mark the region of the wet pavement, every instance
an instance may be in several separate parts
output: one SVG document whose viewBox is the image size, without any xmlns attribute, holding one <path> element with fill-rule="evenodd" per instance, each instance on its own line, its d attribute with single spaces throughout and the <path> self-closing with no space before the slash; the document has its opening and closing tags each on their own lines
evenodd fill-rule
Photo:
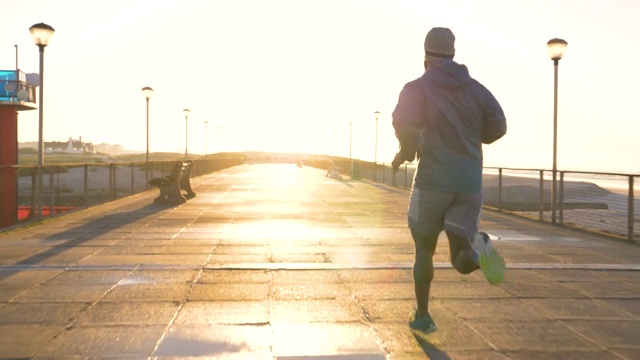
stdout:
<svg viewBox="0 0 640 360">
<path fill-rule="evenodd" d="M 447 240 L 441 237 L 435 258 L 437 268 L 432 289 L 431 311 L 439 329 L 424 340 L 413 337 L 406 324 L 413 305 L 412 264 L 413 246 L 406 224 L 407 191 L 363 181 L 337 180 L 325 177 L 325 170 L 281 164 L 257 164 L 239 166 L 191 180 L 197 197 L 177 207 L 153 205 L 157 189 L 23 228 L 0 234 L 0 358 L 69 359 L 321 359 L 369 360 L 401 359 L 640 359 L 640 246 L 563 229 L 487 211 L 483 215 L 481 228 L 491 234 L 509 266 L 504 284 L 491 286 L 479 274 L 459 275 L 449 266 Z"/>
</svg>

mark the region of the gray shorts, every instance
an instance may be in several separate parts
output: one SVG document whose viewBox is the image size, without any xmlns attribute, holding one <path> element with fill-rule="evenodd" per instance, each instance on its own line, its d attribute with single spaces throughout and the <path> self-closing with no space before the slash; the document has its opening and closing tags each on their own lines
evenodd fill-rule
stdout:
<svg viewBox="0 0 640 360">
<path fill-rule="evenodd" d="M 414 187 L 411 192 L 408 211 L 408 217 L 409 227 L 415 232 L 426 235 L 436 235 L 445 230 L 467 238 L 469 238 L 478 231 L 479 220 L 482 204 L 482 193 L 444 193 L 429 191 L 423 189 L 419 189 Z"/>
</svg>

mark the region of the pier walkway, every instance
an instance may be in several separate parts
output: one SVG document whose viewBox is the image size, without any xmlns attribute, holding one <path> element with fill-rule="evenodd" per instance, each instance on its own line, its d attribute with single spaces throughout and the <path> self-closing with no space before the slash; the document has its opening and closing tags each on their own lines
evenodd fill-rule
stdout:
<svg viewBox="0 0 640 360">
<path fill-rule="evenodd" d="M 493 236 L 509 267 L 504 284 L 491 286 L 477 273 L 461 276 L 450 267 L 446 239 L 442 237 L 437 249 L 431 311 L 439 329 L 426 339 L 416 339 L 406 325 L 413 303 L 412 265 L 413 245 L 406 223 L 408 191 L 364 181 L 336 180 L 325 176 L 325 170 L 281 164 L 245 164 L 191 180 L 196 197 L 177 207 L 154 205 L 157 189 L 0 234 L 0 359 L 333 359 L 356 360 L 408 359 L 640 359 L 640 246 L 485 211 L 480 227 Z"/>
</svg>

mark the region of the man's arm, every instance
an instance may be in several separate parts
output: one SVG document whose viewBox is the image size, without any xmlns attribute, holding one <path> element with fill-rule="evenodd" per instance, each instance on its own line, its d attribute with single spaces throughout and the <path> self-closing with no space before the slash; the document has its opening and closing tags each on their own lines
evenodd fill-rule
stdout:
<svg viewBox="0 0 640 360">
<path fill-rule="evenodd" d="M 484 116 L 485 120 L 483 128 L 482 141 L 485 144 L 490 144 L 499 139 L 506 134 L 507 128 L 506 119 L 503 110 L 495 97 L 487 90 L 488 97 L 486 106 L 485 107 Z"/>
<path fill-rule="evenodd" d="M 417 82 L 410 82 L 405 85 L 400 94 L 398 102 L 392 116 L 392 123 L 395 130 L 395 134 L 399 141 L 400 145 L 400 150 L 396 155 L 392 164 L 395 172 L 400 165 L 406 161 L 413 161 L 419 151 L 419 147 L 421 139 L 420 132 L 422 125 L 424 111 L 423 110 L 424 106 L 422 93 Z"/>
</svg>

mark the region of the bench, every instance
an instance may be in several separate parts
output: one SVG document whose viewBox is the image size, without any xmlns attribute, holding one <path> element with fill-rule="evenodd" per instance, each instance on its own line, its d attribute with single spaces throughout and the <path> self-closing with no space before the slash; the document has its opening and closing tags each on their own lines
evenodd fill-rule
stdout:
<svg viewBox="0 0 640 360">
<path fill-rule="evenodd" d="M 170 174 L 162 178 L 154 178 L 149 181 L 149 185 L 156 187 L 160 190 L 160 194 L 154 201 L 154 203 L 162 203 L 181 204 L 186 202 L 186 200 L 195 197 L 196 195 L 191 188 L 190 183 L 190 173 L 192 162 L 188 160 L 180 160 L 175 163 Z"/>
<path fill-rule="evenodd" d="M 328 177 L 335 179 L 342 179 L 341 172 L 342 172 L 342 168 L 341 167 L 337 167 L 332 161 L 329 167 L 325 176 Z"/>
</svg>

